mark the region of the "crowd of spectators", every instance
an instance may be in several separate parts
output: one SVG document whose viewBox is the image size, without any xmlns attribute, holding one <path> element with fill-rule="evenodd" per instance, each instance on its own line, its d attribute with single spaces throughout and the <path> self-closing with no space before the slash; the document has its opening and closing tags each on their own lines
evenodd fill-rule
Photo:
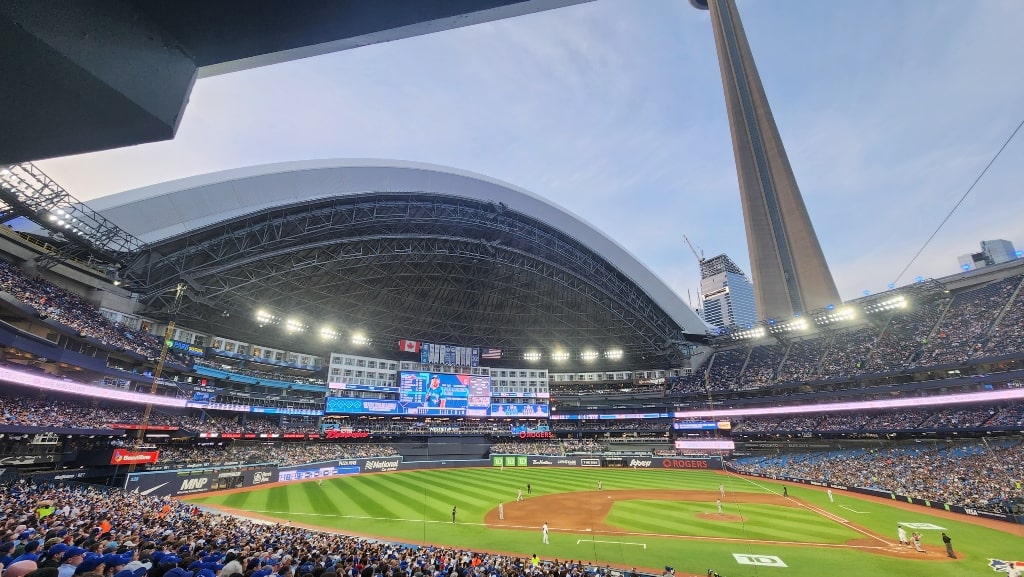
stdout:
<svg viewBox="0 0 1024 577">
<path fill-rule="evenodd" d="M 787 352 L 784 360 L 779 370 L 779 380 L 783 382 L 791 382 L 804 381 L 815 378 L 819 375 L 819 368 L 823 351 L 821 338 L 793 341 Z"/>
<path fill-rule="evenodd" d="M 1024 286 L 1018 288 L 1015 297 L 990 332 L 982 350 L 974 350 L 974 356 L 996 356 L 1006 354 L 1007 352 L 1024 350 Z"/>
<path fill-rule="evenodd" d="M 638 419 L 594 420 L 574 420 L 566 419 L 551 421 L 550 427 L 553 431 L 562 433 L 569 432 L 621 432 L 644 431 L 668 431 L 671 427 L 671 419 Z"/>
<path fill-rule="evenodd" d="M 187 465 L 231 463 L 274 463 L 281 467 L 341 459 L 398 456 L 398 452 L 394 447 L 386 444 L 369 443 L 241 443 L 234 443 L 178 446 L 168 445 L 160 446 L 159 463 Z"/>
<path fill-rule="evenodd" d="M 912 357 L 917 354 L 948 305 L 948 299 L 939 299 L 925 302 L 911 302 L 908 308 L 895 311 L 889 319 L 872 348 L 867 372 L 883 372 L 897 370 L 906 366 Z"/>
<path fill-rule="evenodd" d="M 895 309 L 883 325 L 869 324 L 834 333 L 825 331 L 784 344 L 773 343 L 717 350 L 707 364 L 692 377 L 675 379 L 668 383 L 666 391 L 671 394 L 700 393 L 706 390 L 742 390 L 760 388 L 768 385 L 843 377 L 960 362 L 972 357 L 995 356 L 1024 349 L 1024 291 L 1017 291 L 1024 281 L 1024 275 L 1018 275 L 958 294 L 953 298 L 938 298 L 922 302 L 910 302 L 907 308 Z"/>
<path fill-rule="evenodd" d="M 517 441 L 493 443 L 490 448 L 491 454 L 540 455 L 560 456 L 581 453 L 602 453 L 606 451 L 605 444 L 593 439 L 552 439 L 550 440 L 526 441 Z"/>
<path fill-rule="evenodd" d="M 0 396 L 0 425 L 52 428 L 95 429 L 106 428 L 110 425 L 135 425 L 142 422 L 144 407 L 135 405 L 113 406 L 101 406 L 97 400 L 87 401 Z M 246 415 L 243 423 L 241 414 L 223 413 L 202 413 L 179 414 L 155 410 L 150 413 L 147 425 L 176 427 L 185 431 L 202 432 L 302 433 L 318 433 L 320 428 L 309 424 L 281 424 L 277 417 Z"/>
<path fill-rule="evenodd" d="M 636 384 L 630 381 L 625 383 L 601 382 L 551 382 L 549 386 L 551 394 L 556 396 L 605 395 L 652 394 L 659 394 L 665 391 L 665 383 Z"/>
<path fill-rule="evenodd" d="M 102 428 L 108 424 L 129 424 L 140 423 L 142 416 L 142 408 L 133 406 L 117 407 L 104 407 L 81 402 L 58 400 L 48 400 L 19 397 L 0 397 L 0 425 L 61 428 L 94 429 Z M 178 418 L 153 412 L 149 422 L 155 425 L 175 423 Z"/>
<path fill-rule="evenodd" d="M 874 326 L 871 325 L 835 334 L 830 343 L 814 376 L 819 377 L 832 378 L 857 374 L 864 372 L 868 364 L 879 335 L 877 330 Z"/>
<path fill-rule="evenodd" d="M 930 366 L 961 362 L 972 356 L 979 356 L 984 349 L 984 342 L 989 330 L 1021 282 L 1022 276 L 1014 276 L 984 286 L 980 288 L 956 295 L 941 320 L 924 346 L 916 362 L 916 366 Z"/>
<path fill-rule="evenodd" d="M 0 259 L 0 289 L 33 308 L 41 318 L 48 318 L 72 329 L 81 336 L 92 338 L 112 349 L 132 352 L 148 358 L 154 358 L 160 355 L 163 344 L 161 339 L 145 331 L 135 330 L 122 324 L 112 323 L 101 315 L 97 308 L 79 296 L 40 277 L 30 278 L 18 267 Z M 183 365 L 189 362 L 182 356 L 171 350 L 172 358 Z"/>
<path fill-rule="evenodd" d="M 18 561 L 26 566 L 6 568 L 11 576 L 21 576 L 40 567 L 49 567 L 33 577 L 65 575 L 58 565 L 70 566 L 75 574 L 90 577 L 118 574 L 123 568 L 133 572 L 131 577 L 208 577 L 217 574 L 227 577 L 276 575 L 282 577 L 428 577 L 456 575 L 464 577 L 583 577 L 590 568 L 579 561 L 532 563 L 530 559 L 436 546 L 414 546 L 321 532 L 284 524 L 271 524 L 207 512 L 192 504 L 113 489 L 103 491 L 79 486 L 32 485 L 21 482 L 0 493 L 4 546 L 16 554 L 31 542 L 43 556 L 34 561 Z"/>
<path fill-rule="evenodd" d="M 995 405 L 991 404 L 940 408 L 918 408 L 865 412 L 831 413 L 822 415 L 779 417 L 748 417 L 733 424 L 733 432 L 752 433 L 855 432 L 859 431 L 876 433 L 894 431 L 931 430 L 949 428 L 963 429 L 972 428 L 987 429 L 1021 426 L 1024 404 L 1014 403 L 1005 405 Z"/>
<path fill-rule="evenodd" d="M 823 452 L 792 454 L 776 457 L 752 457 L 731 462 L 740 471 L 882 490 L 916 498 L 999 512 L 1008 513 L 1011 504 L 1023 498 L 1020 472 L 1024 470 L 1024 448 L 1019 440 L 1002 442 L 974 442 L 955 444 L 932 444 L 918 443 L 871 450 L 851 449 L 828 453 Z"/>
</svg>

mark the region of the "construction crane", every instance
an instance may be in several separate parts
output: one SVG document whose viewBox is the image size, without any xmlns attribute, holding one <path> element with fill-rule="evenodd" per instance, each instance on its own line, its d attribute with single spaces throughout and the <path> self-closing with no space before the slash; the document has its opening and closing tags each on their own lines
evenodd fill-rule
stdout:
<svg viewBox="0 0 1024 577">
<path fill-rule="evenodd" d="M 185 283 L 179 282 L 175 288 L 175 297 L 171 309 L 171 318 L 168 324 L 164 335 L 163 344 L 152 378 L 150 394 L 155 396 L 168 355 L 172 338 L 173 339 L 178 309 L 186 288 Z M 134 448 L 137 452 L 141 447 L 144 442 L 146 432 L 153 407 L 152 403 L 147 403 L 140 421 Z M 129 465 L 128 474 L 134 472 L 135 464 Z"/>
<path fill-rule="evenodd" d="M 705 261 L 703 250 L 699 251 L 684 233 L 684 240 L 689 247 L 692 252 L 697 260 L 699 265 Z"/>
</svg>

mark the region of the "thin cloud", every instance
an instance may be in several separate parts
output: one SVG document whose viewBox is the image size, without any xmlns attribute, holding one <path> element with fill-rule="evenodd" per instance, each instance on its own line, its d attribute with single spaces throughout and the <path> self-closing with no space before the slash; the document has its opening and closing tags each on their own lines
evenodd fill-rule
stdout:
<svg viewBox="0 0 1024 577">
<path fill-rule="evenodd" d="M 681 237 L 685 232 L 711 256 L 724 251 L 749 271 L 730 137 L 708 14 L 673 0 L 600 0 L 591 3 L 198 81 L 175 140 L 39 163 L 43 169 L 82 200 L 204 172 L 264 163 L 330 157 L 371 157 L 430 162 L 483 173 L 528 189 L 572 210 L 619 242 L 670 284 L 682 298 L 699 287 L 698 268 Z M 885 288 L 982 168 L 1024 110 L 1024 77 L 1016 72 L 1024 41 L 1015 26 L 1024 19 L 1024 4 L 1011 0 L 970 3 L 925 0 L 764 3 L 740 0 L 739 7 L 778 124 L 833 273 L 845 299 Z M 1002 237 L 1024 246 L 1024 233 L 1017 217 L 1024 209 L 1024 143 L 1016 142 L 908 275 L 934 277 L 956 272 L 956 255 L 977 250 L 978 241 Z"/>
</svg>

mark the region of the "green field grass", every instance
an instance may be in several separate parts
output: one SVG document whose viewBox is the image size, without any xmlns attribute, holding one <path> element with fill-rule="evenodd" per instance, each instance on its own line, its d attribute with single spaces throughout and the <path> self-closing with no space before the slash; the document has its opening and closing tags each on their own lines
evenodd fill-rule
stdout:
<svg viewBox="0 0 1024 577">
<path fill-rule="evenodd" d="M 1024 560 L 1024 526 L 1007 525 L 1005 531 L 983 528 L 964 521 L 933 517 L 925 507 L 908 511 L 836 491 L 836 503 L 830 503 L 825 493 L 804 486 L 790 487 L 790 495 L 798 500 L 785 505 L 745 503 L 747 497 L 782 492 L 780 483 L 716 473 L 665 470 L 469 468 L 351 476 L 325 480 L 322 486 L 310 481 L 232 494 L 189 499 L 199 504 L 230 507 L 334 531 L 524 555 L 537 553 L 544 558 L 572 559 L 657 570 L 669 564 L 679 571 L 703 575 L 709 567 L 728 577 L 775 575 L 786 577 L 811 577 L 847 573 L 858 576 L 949 577 L 993 575 L 988 558 Z M 607 495 L 619 490 L 658 489 L 717 491 L 720 483 L 727 489 L 722 513 L 743 517 L 741 522 L 720 522 L 700 515 L 715 512 L 714 501 L 617 500 L 608 514 L 583 530 L 570 531 L 559 527 L 559 511 L 550 511 L 551 543 L 543 546 L 539 527 L 487 528 L 484 516 L 504 500 L 508 512 L 519 488 L 532 484 L 530 499 L 561 493 L 579 493 L 579 499 L 601 498 L 595 490 L 599 478 Z M 938 530 L 924 530 L 924 544 L 931 554 L 897 559 L 873 552 L 894 542 L 898 522 L 929 523 L 947 530 L 961 559 L 946 563 Z M 787 567 L 742 565 L 736 555 L 779 557 Z M 841 522 L 843 518 L 882 538 L 871 537 Z M 458 506 L 458 523 L 451 524 L 451 507 Z M 855 539 L 857 548 L 846 545 Z"/>
</svg>

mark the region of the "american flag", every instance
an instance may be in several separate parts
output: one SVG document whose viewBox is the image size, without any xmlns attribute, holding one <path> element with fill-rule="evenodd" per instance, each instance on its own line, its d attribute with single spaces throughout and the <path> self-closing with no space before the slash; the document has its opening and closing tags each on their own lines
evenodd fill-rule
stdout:
<svg viewBox="0 0 1024 577">
<path fill-rule="evenodd" d="M 501 358 L 501 349 L 485 348 L 481 350 L 480 359 L 487 359 L 496 360 Z"/>
</svg>

